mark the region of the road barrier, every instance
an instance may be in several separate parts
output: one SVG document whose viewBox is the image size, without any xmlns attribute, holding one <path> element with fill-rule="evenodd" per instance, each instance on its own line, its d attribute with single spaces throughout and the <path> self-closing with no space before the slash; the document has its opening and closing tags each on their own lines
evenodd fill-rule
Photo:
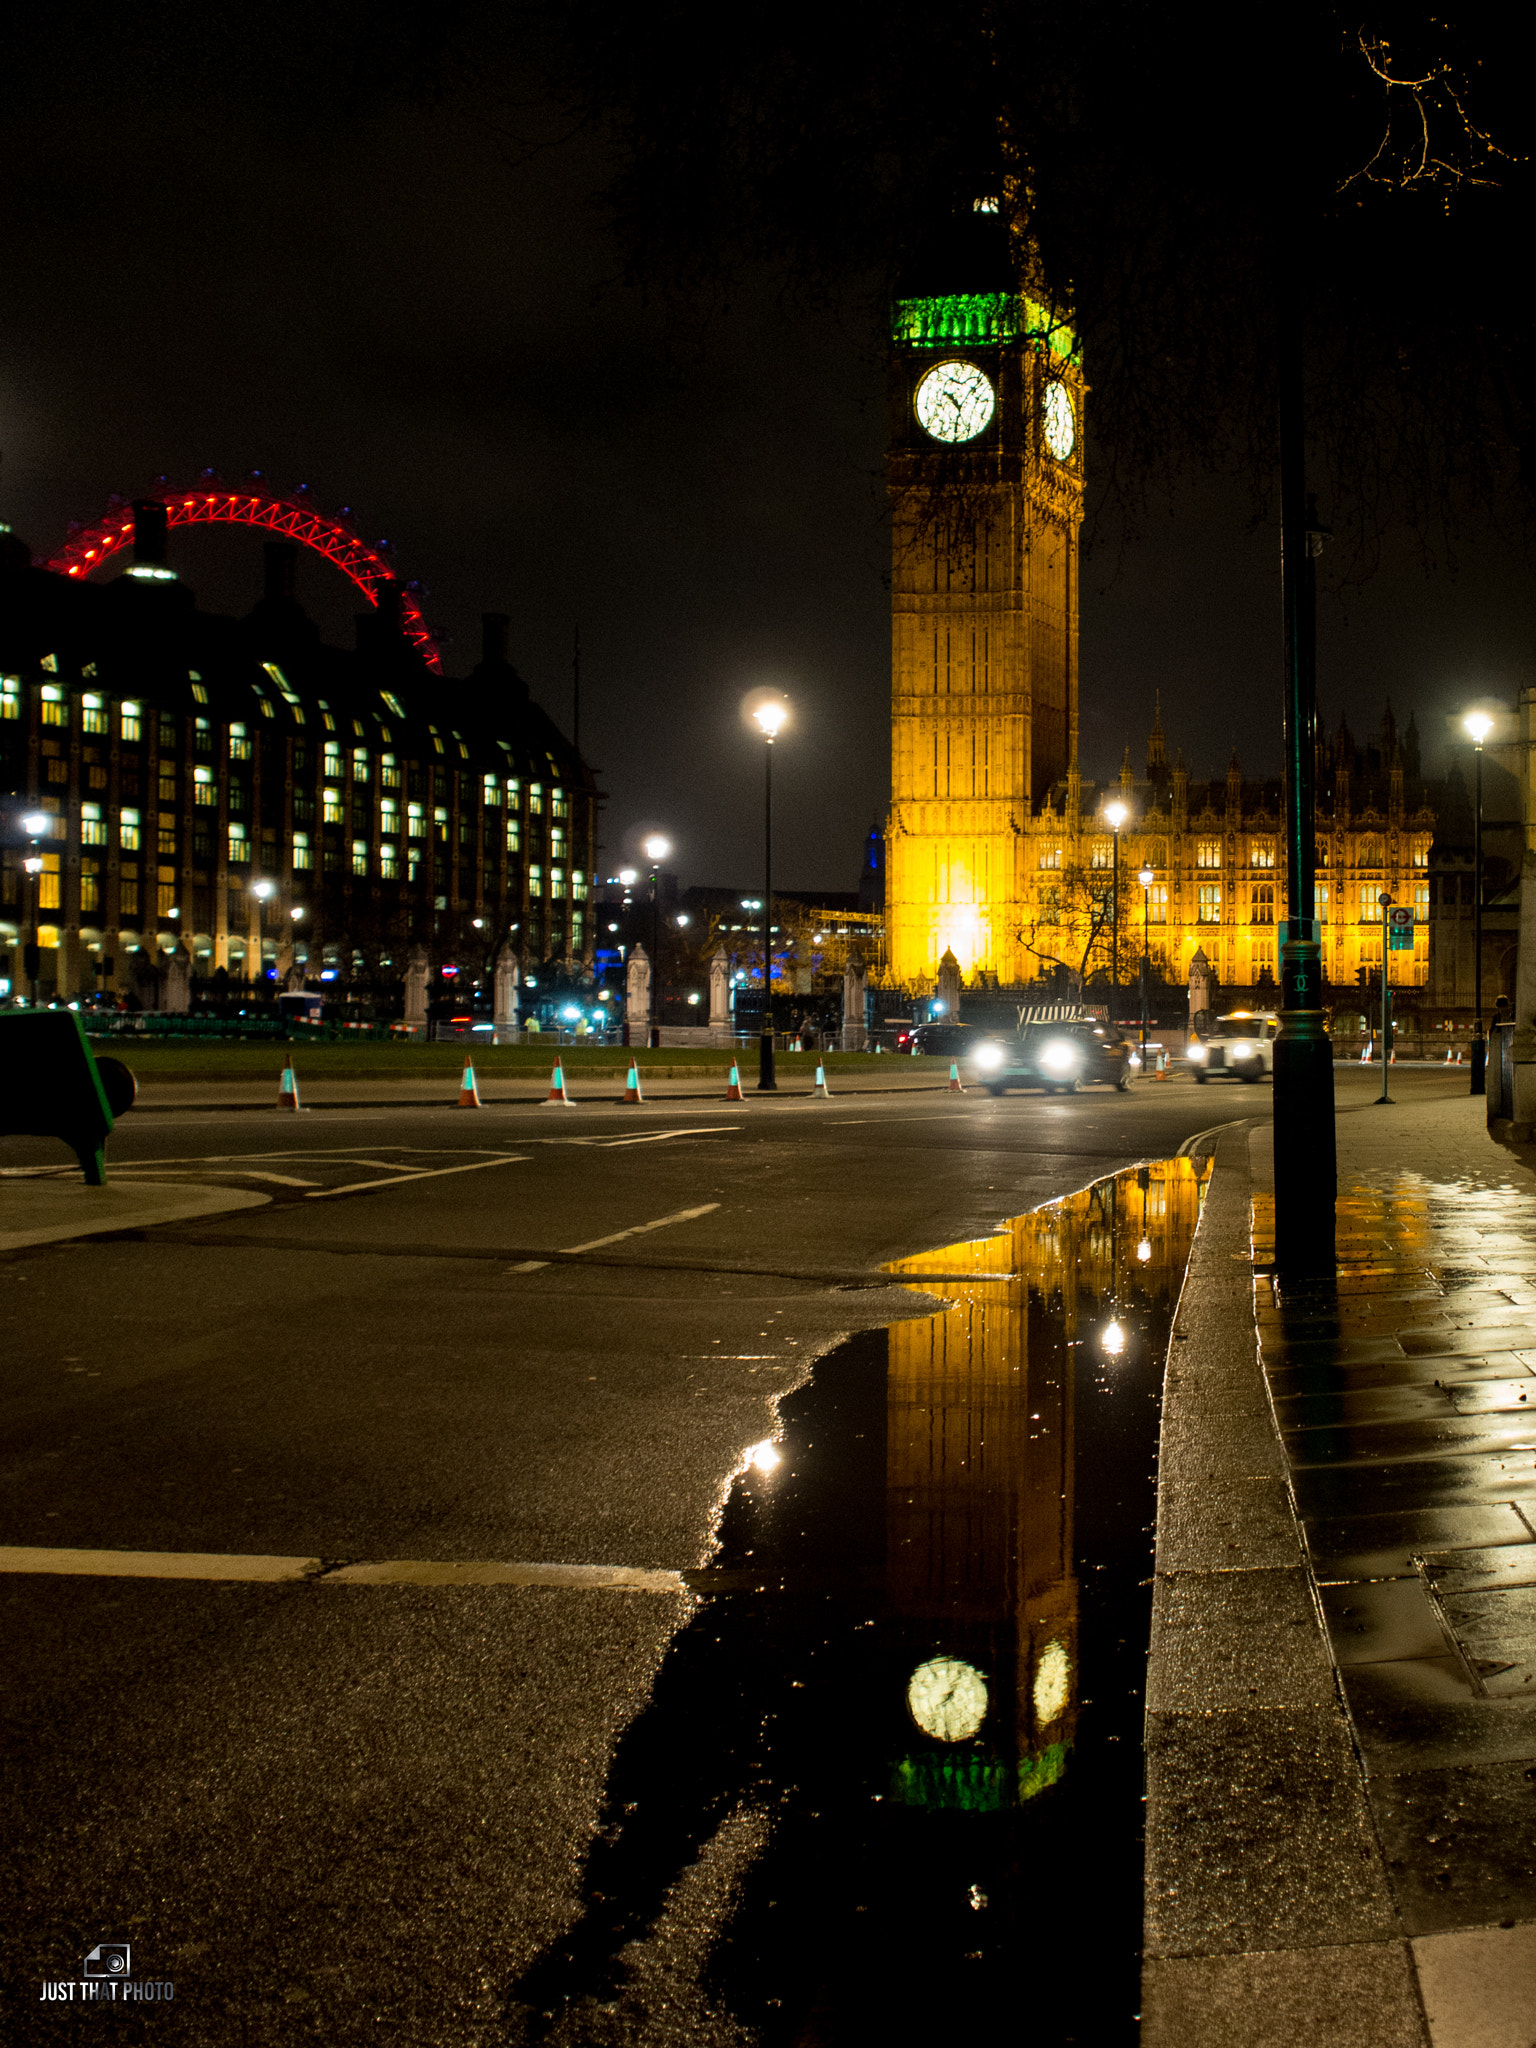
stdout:
<svg viewBox="0 0 1536 2048">
<path fill-rule="evenodd" d="M 281 1072 L 278 1105 L 280 1110 L 297 1112 L 301 1108 L 295 1071 L 290 1063 Z"/>
<path fill-rule="evenodd" d="M 626 1081 L 625 1102 L 632 1104 L 642 1104 L 644 1099 L 637 1063 L 632 1059 L 630 1060 Z"/>
<path fill-rule="evenodd" d="M 478 1091 L 477 1081 L 472 1063 L 466 1060 L 461 1079 L 457 1108 L 479 1108 L 483 1107 Z"/>
</svg>

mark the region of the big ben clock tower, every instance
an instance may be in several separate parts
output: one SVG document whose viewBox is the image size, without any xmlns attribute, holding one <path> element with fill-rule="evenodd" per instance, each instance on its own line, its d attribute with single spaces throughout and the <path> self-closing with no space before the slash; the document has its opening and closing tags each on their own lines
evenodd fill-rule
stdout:
<svg viewBox="0 0 1536 2048">
<path fill-rule="evenodd" d="M 987 971 L 1006 983 L 1029 978 L 1033 968 L 1022 950 L 1024 826 L 1077 766 L 1078 537 L 1082 513 L 1082 378 L 1073 332 L 1041 299 L 1019 289 L 1002 223 L 984 201 L 973 219 L 960 220 L 912 281 L 926 288 L 897 300 L 888 474 L 893 526 L 892 800 L 887 833 L 886 921 L 890 972 L 899 981 L 932 980 L 947 949 L 967 977 Z"/>
</svg>

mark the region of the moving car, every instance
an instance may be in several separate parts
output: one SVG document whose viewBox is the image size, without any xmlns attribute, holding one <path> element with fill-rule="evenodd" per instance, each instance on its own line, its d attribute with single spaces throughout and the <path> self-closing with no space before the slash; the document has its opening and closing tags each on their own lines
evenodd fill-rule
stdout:
<svg viewBox="0 0 1536 2048">
<path fill-rule="evenodd" d="M 1197 1083 L 1230 1075 L 1252 1084 L 1273 1071 L 1273 1048 L 1280 1021 L 1275 1013 L 1233 1012 L 1217 1020 L 1207 1041 L 1188 1045 L 1186 1056 Z"/>
<path fill-rule="evenodd" d="M 910 1038 L 900 1049 L 913 1055 L 939 1055 L 955 1058 L 967 1053 L 978 1037 L 977 1027 L 959 1022 L 937 1022 L 918 1025 L 912 1032 Z"/>
<path fill-rule="evenodd" d="M 1132 1047 L 1110 1027 L 1087 1020 L 1025 1024 L 1017 1034 L 989 1036 L 970 1048 L 967 1063 L 974 1081 L 995 1096 L 1013 1087 L 1038 1087 L 1047 1092 L 1075 1092 L 1082 1086 L 1102 1083 L 1124 1091 L 1130 1085 Z"/>
</svg>

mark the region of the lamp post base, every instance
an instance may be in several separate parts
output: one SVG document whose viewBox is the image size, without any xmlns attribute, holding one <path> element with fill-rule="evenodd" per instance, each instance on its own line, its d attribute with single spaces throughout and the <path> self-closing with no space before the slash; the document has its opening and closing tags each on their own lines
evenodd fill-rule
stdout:
<svg viewBox="0 0 1536 2048">
<path fill-rule="evenodd" d="M 757 1085 L 759 1091 L 777 1091 L 775 1063 L 774 1034 L 769 1027 L 762 1032 L 759 1043 L 759 1077 Z"/>
<path fill-rule="evenodd" d="M 1281 946 L 1282 985 L 1291 1002 L 1282 1008 L 1280 1030 L 1274 1046 L 1274 1117 L 1275 1254 L 1278 1273 L 1289 1278 L 1332 1276 L 1336 1269 L 1335 1210 L 1337 1183 L 1333 1053 L 1323 1014 L 1307 1000 L 1320 985 L 1320 947 L 1315 937 L 1286 937 Z"/>
<path fill-rule="evenodd" d="M 1480 1031 L 1470 1042 L 1470 1079 L 1469 1092 L 1471 1096 L 1484 1096 L 1486 1092 L 1486 1066 L 1487 1040 Z"/>
</svg>

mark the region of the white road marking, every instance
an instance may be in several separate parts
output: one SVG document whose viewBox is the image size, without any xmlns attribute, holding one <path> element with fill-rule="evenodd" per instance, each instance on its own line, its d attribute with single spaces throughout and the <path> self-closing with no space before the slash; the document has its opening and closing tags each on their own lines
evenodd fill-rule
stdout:
<svg viewBox="0 0 1536 2048">
<path fill-rule="evenodd" d="M 315 1181 L 275 1172 L 271 1170 L 248 1167 L 232 1162 L 223 1168 L 204 1164 L 203 1172 L 226 1178 L 252 1178 L 292 1187 L 313 1188 L 318 1185 Z M 176 1168 L 156 1162 L 123 1162 L 111 1169 L 114 1178 L 127 1168 L 150 1173 L 164 1171 L 184 1176 L 186 1167 Z"/>
<path fill-rule="evenodd" d="M 313 1190 L 306 1198 L 315 1199 L 417 1182 L 423 1179 L 463 1173 L 509 1163 L 527 1163 L 523 1155 L 505 1154 L 464 1165 L 444 1168 L 417 1170 L 383 1179 L 331 1188 Z"/>
<path fill-rule="evenodd" d="M 327 1572 L 320 1558 L 206 1553 L 168 1553 L 0 1546 L 0 1573 L 281 1584 L 461 1586 L 484 1585 L 679 1594 L 687 1590 L 680 1572 L 624 1566 L 406 1560 L 354 1564 Z"/>
<path fill-rule="evenodd" d="M 684 1138 L 698 1135 L 731 1134 L 739 1130 L 739 1126 L 703 1127 L 653 1133 L 637 1136 L 597 1139 L 592 1142 L 605 1149 L 656 1142 L 674 1138 Z"/>
<path fill-rule="evenodd" d="M 719 1202 L 712 1202 L 648 1221 L 572 1247 L 561 1248 L 565 1254 L 581 1253 L 604 1247 L 636 1235 L 692 1220 L 712 1212 L 720 1207 Z"/>
</svg>

